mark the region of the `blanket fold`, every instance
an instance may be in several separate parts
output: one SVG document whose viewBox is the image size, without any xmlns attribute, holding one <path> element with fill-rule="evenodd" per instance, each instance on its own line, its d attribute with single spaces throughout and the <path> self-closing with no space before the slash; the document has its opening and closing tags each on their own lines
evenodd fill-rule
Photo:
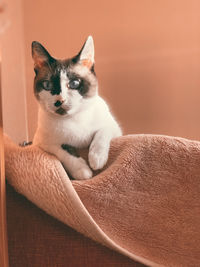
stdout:
<svg viewBox="0 0 200 267">
<path fill-rule="evenodd" d="M 81 181 L 71 181 L 59 161 L 52 155 L 46 153 L 33 145 L 23 148 L 17 146 L 9 138 L 5 137 L 6 176 L 10 184 L 14 186 L 16 190 L 49 214 L 96 241 L 119 252 L 124 254 L 133 259 L 150 266 L 200 266 L 200 230 L 199 226 L 200 212 L 200 142 L 174 137 L 151 135 L 130 135 L 114 139 L 111 144 L 108 164 L 105 169 L 89 180 Z"/>
</svg>

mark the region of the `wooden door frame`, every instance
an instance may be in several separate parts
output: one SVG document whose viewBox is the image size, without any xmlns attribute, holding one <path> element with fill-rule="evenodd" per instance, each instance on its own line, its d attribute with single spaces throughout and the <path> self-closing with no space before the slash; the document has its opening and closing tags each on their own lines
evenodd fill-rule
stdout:
<svg viewBox="0 0 200 267">
<path fill-rule="evenodd" d="M 7 229 L 6 210 L 6 192 L 5 173 L 5 166 L 4 151 L 3 130 L 2 108 L 1 89 L 1 67 L 0 70 L 0 266 L 3 267 L 9 267 L 8 252 Z"/>
</svg>

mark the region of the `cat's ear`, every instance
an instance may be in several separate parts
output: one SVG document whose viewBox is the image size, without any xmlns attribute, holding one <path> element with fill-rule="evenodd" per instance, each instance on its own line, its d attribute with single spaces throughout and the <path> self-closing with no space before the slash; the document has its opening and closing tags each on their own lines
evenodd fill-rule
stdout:
<svg viewBox="0 0 200 267">
<path fill-rule="evenodd" d="M 32 56 L 34 61 L 35 67 L 37 67 L 39 68 L 45 65 L 46 64 L 50 63 L 53 59 L 48 52 L 39 42 L 33 41 L 32 44 Z"/>
<path fill-rule="evenodd" d="M 93 67 L 94 63 L 94 44 L 92 36 L 89 36 L 86 41 L 81 50 L 79 53 L 79 60 L 81 64 L 89 68 L 90 70 Z"/>
</svg>

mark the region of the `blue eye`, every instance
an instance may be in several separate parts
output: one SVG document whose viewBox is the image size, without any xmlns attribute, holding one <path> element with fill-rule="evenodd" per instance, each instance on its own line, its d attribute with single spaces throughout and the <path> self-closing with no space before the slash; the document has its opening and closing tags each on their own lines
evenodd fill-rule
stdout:
<svg viewBox="0 0 200 267">
<path fill-rule="evenodd" d="M 53 83 L 50 81 L 46 80 L 45 79 L 42 83 L 43 88 L 48 91 L 52 90 L 53 88 Z"/>
<path fill-rule="evenodd" d="M 79 88 L 81 84 L 81 80 L 79 79 L 73 79 L 72 81 L 71 79 L 68 85 L 69 88 L 72 89 L 78 89 Z"/>
</svg>

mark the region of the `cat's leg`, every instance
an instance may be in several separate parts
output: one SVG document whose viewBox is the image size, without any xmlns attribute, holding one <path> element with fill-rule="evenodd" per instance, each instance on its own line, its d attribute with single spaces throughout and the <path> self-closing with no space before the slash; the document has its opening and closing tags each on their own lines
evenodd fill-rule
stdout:
<svg viewBox="0 0 200 267">
<path fill-rule="evenodd" d="M 70 174 L 75 179 L 80 180 L 87 179 L 91 178 L 93 174 L 91 170 L 84 159 L 75 154 L 73 148 L 66 145 L 61 145 L 63 146 L 50 146 L 47 151 L 55 155 L 62 163 L 64 167 Z"/>
<path fill-rule="evenodd" d="M 114 131 L 108 127 L 109 128 L 104 128 L 97 131 L 93 139 L 89 149 L 89 154 L 88 156 L 90 165 L 93 170 L 97 170 L 103 168 L 106 163 L 108 159 L 109 150 L 110 146 L 110 142 L 112 138 L 122 135 L 120 129 L 118 129 L 115 131 Z"/>
</svg>

